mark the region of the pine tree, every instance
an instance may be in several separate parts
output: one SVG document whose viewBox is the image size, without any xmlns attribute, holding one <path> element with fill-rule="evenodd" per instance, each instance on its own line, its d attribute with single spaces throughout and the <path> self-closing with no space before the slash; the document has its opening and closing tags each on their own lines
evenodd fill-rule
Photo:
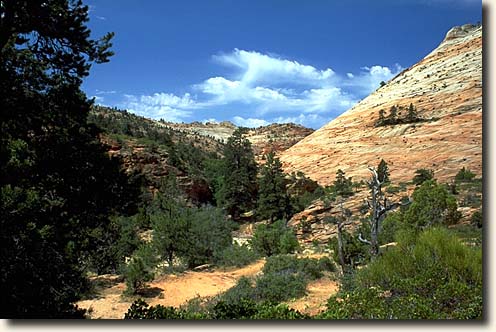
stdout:
<svg viewBox="0 0 496 332">
<path fill-rule="evenodd" d="M 397 120 L 397 115 L 398 111 L 396 106 L 394 105 L 390 108 L 390 112 L 387 119 L 389 125 L 390 124 L 396 124 Z"/>
<path fill-rule="evenodd" d="M 376 122 L 376 126 L 381 126 L 385 124 L 385 113 L 384 109 L 380 109 L 382 110 L 379 110 L 378 114 L 379 114 L 378 120 Z"/>
<path fill-rule="evenodd" d="M 272 222 L 279 219 L 287 218 L 290 208 L 289 197 L 286 191 L 286 187 L 282 165 L 279 159 L 275 156 L 273 152 L 271 152 L 266 155 L 266 163 L 261 170 L 261 177 L 259 178 L 258 203 L 258 210 L 257 214 L 263 219 L 268 219 Z"/>
<path fill-rule="evenodd" d="M 225 209 L 234 219 L 238 219 L 243 212 L 249 211 L 255 207 L 257 192 L 257 166 L 255 162 L 251 144 L 247 139 L 243 137 L 243 129 L 237 129 L 228 140 L 224 150 L 222 187 L 218 195 L 220 203 Z"/>
<path fill-rule="evenodd" d="M 390 172 L 389 174 L 389 169 L 386 162 L 382 158 L 378 166 L 377 171 L 378 176 L 378 180 L 383 183 L 387 183 L 389 182 L 389 178 Z"/>
<path fill-rule="evenodd" d="M 415 108 L 411 102 L 408 109 L 408 112 L 406 118 L 407 122 L 415 122 L 418 118 L 417 112 Z"/>
<path fill-rule="evenodd" d="M 336 172 L 336 177 L 333 183 L 333 185 L 337 194 L 342 196 L 345 197 L 352 196 L 353 194 L 352 185 L 352 181 L 351 177 L 347 178 L 346 179 L 345 172 L 340 169 Z"/>
<path fill-rule="evenodd" d="M 0 73 L 0 176 L 0 292 L 2 296 L 0 314 L 1 318 L 58 318 L 81 317 L 83 313 L 73 305 L 85 288 L 84 269 L 90 258 L 102 244 L 98 236 L 107 233 L 110 215 L 121 212 L 132 213 L 138 193 L 137 188 L 129 186 L 128 179 L 119 169 L 121 165 L 115 160 L 110 160 L 98 137 L 99 133 L 95 126 L 86 123 L 91 103 L 80 89 L 83 78 L 88 75 L 92 63 L 106 62 L 111 54 L 109 50 L 112 33 L 99 40 L 90 40 L 90 32 L 85 24 L 88 20 L 88 8 L 80 1 L 48 0 L 44 1 L 2 1 L 0 5 Z"/>
</svg>

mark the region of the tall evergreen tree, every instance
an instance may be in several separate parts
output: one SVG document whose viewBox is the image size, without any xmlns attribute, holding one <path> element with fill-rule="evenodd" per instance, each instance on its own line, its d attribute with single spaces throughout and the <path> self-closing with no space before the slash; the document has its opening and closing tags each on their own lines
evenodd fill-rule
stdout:
<svg viewBox="0 0 496 332">
<path fill-rule="evenodd" d="M 406 120 L 409 122 L 413 122 L 417 120 L 418 118 L 417 111 L 414 106 L 413 103 L 410 103 L 406 117 Z"/>
<path fill-rule="evenodd" d="M 80 89 L 83 78 L 88 75 L 92 63 L 106 62 L 111 53 L 109 49 L 112 33 L 99 40 L 90 39 L 90 32 L 85 24 L 88 20 L 88 8 L 81 1 L 47 0 L 43 1 L 0 1 L 0 137 L 0 275 L 0 317 L 5 318 L 56 318 L 81 317 L 82 312 L 73 305 L 85 287 L 84 267 L 99 244 L 99 234 L 105 233 L 109 223 L 109 215 L 120 212 L 132 212 L 137 190 L 129 188 L 127 177 L 119 169 L 119 162 L 109 159 L 105 149 L 98 140 L 98 130 L 86 122 L 91 103 Z"/>
<path fill-rule="evenodd" d="M 387 119 L 389 124 L 396 124 L 397 119 L 398 111 L 397 107 L 394 105 L 390 108 L 390 112 Z"/>
<path fill-rule="evenodd" d="M 263 219 L 268 219 L 272 222 L 278 219 L 288 218 L 290 208 L 289 197 L 286 191 L 286 187 L 281 161 L 271 152 L 266 155 L 266 162 L 260 172 L 258 192 L 258 203 L 257 214 Z"/>
<path fill-rule="evenodd" d="M 223 176 L 224 180 L 218 196 L 221 204 L 225 209 L 234 219 L 238 219 L 241 214 L 254 208 L 256 203 L 257 191 L 257 168 L 250 142 L 243 136 L 243 129 L 237 129 L 228 140 L 224 149 Z"/>
<path fill-rule="evenodd" d="M 389 181 L 389 177 L 390 173 L 389 172 L 389 168 L 383 158 L 381 160 L 378 166 L 377 171 L 378 176 L 378 180 L 383 183 L 388 183 Z"/>
<path fill-rule="evenodd" d="M 342 196 L 345 197 L 352 196 L 353 194 L 352 185 L 352 181 L 351 177 L 347 178 L 346 177 L 345 172 L 340 169 L 338 169 L 336 173 L 336 177 L 333 183 L 334 188 L 337 194 Z"/>
</svg>

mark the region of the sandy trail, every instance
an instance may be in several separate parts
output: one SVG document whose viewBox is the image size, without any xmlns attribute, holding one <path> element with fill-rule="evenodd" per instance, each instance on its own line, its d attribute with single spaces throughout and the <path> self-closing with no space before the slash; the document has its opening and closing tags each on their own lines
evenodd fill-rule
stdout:
<svg viewBox="0 0 496 332">
<path fill-rule="evenodd" d="M 235 285 L 238 279 L 244 276 L 252 277 L 260 273 L 265 263 L 263 259 L 245 267 L 237 269 L 218 269 L 211 271 L 190 271 L 177 275 L 163 275 L 148 284 L 146 292 L 142 296 L 149 305 L 160 305 L 178 307 L 189 300 L 199 296 L 204 297 L 214 296 L 227 290 Z M 106 284 L 98 290 L 97 297 L 87 300 L 79 301 L 77 306 L 89 310 L 89 316 L 93 319 L 122 319 L 133 301 L 133 298 L 125 298 L 121 296 L 126 288 L 125 284 L 116 275 L 106 275 L 92 278 Z M 306 297 L 286 302 L 290 307 L 305 313 L 313 315 L 324 309 L 329 296 L 337 291 L 338 283 L 326 277 L 308 283 Z"/>
<path fill-rule="evenodd" d="M 149 283 L 148 288 L 144 297 L 145 301 L 151 305 L 178 306 L 197 296 L 205 297 L 219 294 L 234 286 L 239 278 L 243 276 L 254 276 L 260 272 L 265 262 L 264 260 L 260 260 L 252 264 L 242 268 L 230 270 L 198 271 L 189 271 L 179 275 L 164 275 Z M 132 299 L 127 299 L 120 297 L 126 288 L 125 283 L 119 281 L 117 276 L 110 275 L 95 277 L 100 281 L 104 281 L 109 285 L 98 291 L 98 296 L 93 299 L 80 301 L 76 304 L 82 308 L 89 310 L 91 319 L 122 319 L 133 301 Z"/>
</svg>

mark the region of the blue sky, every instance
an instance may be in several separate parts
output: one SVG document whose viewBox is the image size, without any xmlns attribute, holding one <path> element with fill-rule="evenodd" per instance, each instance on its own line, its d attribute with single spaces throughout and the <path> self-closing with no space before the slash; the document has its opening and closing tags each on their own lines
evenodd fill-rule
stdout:
<svg viewBox="0 0 496 332">
<path fill-rule="evenodd" d="M 338 116 L 376 89 L 381 81 L 387 81 L 402 70 L 416 63 L 438 45 L 452 26 L 482 21 L 482 2 L 474 0 L 349 0 L 345 1 L 317 0 L 249 0 L 245 1 L 207 0 L 154 1 L 150 0 L 94 0 L 85 2 L 90 6 L 90 27 L 95 38 L 109 31 L 116 32 L 113 49 L 115 54 L 109 63 L 94 66 L 83 85 L 83 90 L 99 104 L 124 109 L 146 117 L 178 122 L 205 121 L 231 121 L 238 125 L 252 127 L 277 122 L 293 122 L 317 129 Z"/>
</svg>

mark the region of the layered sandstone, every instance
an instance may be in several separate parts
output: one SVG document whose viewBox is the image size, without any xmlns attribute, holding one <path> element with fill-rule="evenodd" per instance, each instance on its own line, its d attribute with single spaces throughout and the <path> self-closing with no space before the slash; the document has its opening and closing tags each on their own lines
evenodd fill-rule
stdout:
<svg viewBox="0 0 496 332">
<path fill-rule="evenodd" d="M 281 158 L 286 171 L 303 171 L 306 175 L 324 185 L 331 184 L 338 168 L 342 169 L 356 180 L 369 178 L 368 166 L 376 166 L 382 157 L 388 164 L 393 182 L 410 181 L 416 169 L 425 168 L 435 170 L 435 177 L 440 181 L 449 181 L 463 167 L 467 167 L 480 177 L 482 173 L 482 26 L 465 25 L 451 29 L 438 47 L 415 65 L 405 70 L 352 108 L 282 153 Z M 393 105 L 407 107 L 411 103 L 416 107 L 420 117 L 429 121 L 376 127 L 379 111 L 386 110 L 386 116 Z"/>
</svg>

